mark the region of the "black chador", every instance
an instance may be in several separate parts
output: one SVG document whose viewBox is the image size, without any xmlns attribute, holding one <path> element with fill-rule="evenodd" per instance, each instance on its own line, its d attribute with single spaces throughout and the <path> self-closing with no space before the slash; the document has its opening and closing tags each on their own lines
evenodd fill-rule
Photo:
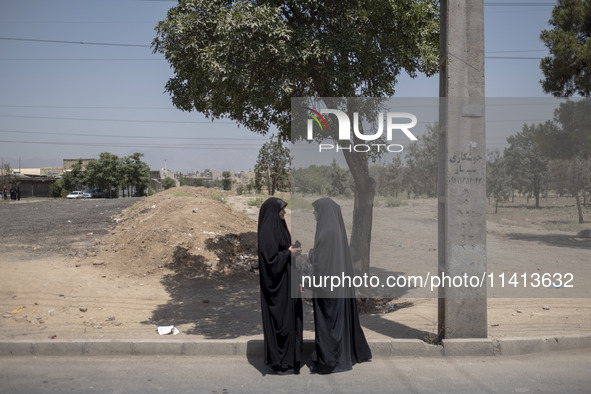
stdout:
<svg viewBox="0 0 591 394">
<path fill-rule="evenodd" d="M 360 324 L 354 289 L 350 287 L 342 287 L 334 289 L 315 289 L 313 301 L 315 332 L 315 349 L 312 357 L 314 364 L 312 370 L 318 373 L 326 373 L 339 372 L 351 370 L 353 365 L 371 359 L 372 354 Z M 329 198 L 323 198 L 313 203 L 317 220 L 316 230 L 311 261 L 315 276 L 354 276 L 347 235 L 339 205 Z"/>
<path fill-rule="evenodd" d="M 292 286 L 291 253 L 289 249 L 291 245 L 291 237 L 286 222 L 282 216 L 287 203 L 280 199 L 273 197 L 265 201 L 260 209 L 258 225 L 258 252 L 260 275 L 261 305 L 264 339 L 264 362 L 276 372 L 281 373 L 293 368 L 294 373 L 299 373 L 303 343 L 303 311 L 301 298 L 292 297 Z"/>
</svg>

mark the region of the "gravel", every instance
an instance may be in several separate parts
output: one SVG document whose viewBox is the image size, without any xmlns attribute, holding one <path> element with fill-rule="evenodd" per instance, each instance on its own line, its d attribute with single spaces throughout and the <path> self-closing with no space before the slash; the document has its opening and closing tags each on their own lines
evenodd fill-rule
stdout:
<svg viewBox="0 0 591 394">
<path fill-rule="evenodd" d="M 80 250 L 87 249 L 94 244 L 96 237 L 107 234 L 110 228 L 117 224 L 112 218 L 142 198 L 135 198 L 72 200 L 47 198 L 49 199 L 38 199 L 22 200 L 18 202 L 0 201 L 0 252 L 8 253 L 12 251 L 21 251 L 26 248 L 33 255 L 39 253 L 56 253 L 68 255 L 76 255 Z"/>
</svg>

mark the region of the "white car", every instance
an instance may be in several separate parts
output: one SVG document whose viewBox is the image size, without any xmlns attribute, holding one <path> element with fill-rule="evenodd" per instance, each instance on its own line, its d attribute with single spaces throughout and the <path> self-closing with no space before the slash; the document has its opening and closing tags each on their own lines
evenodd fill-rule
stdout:
<svg viewBox="0 0 591 394">
<path fill-rule="evenodd" d="M 72 191 L 71 193 L 67 195 L 67 199 L 75 199 L 84 198 L 84 193 L 81 191 Z"/>
</svg>

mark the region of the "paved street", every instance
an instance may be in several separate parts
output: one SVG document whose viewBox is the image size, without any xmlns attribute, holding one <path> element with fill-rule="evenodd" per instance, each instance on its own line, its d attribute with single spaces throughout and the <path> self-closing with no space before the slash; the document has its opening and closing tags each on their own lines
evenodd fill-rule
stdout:
<svg viewBox="0 0 591 394">
<path fill-rule="evenodd" d="M 563 352 L 546 352 L 515 356 L 473 357 L 377 358 L 370 362 L 354 366 L 354 371 L 326 376 L 309 374 L 308 368 L 304 367 L 301 375 L 277 376 L 268 374 L 260 359 L 248 359 L 242 356 L 156 357 L 135 356 L 117 357 L 0 357 L 0 392 L 7 393 L 185 393 L 227 394 L 234 393 L 443 393 L 527 393 L 531 392 L 554 393 L 591 392 L 591 349 Z"/>
</svg>

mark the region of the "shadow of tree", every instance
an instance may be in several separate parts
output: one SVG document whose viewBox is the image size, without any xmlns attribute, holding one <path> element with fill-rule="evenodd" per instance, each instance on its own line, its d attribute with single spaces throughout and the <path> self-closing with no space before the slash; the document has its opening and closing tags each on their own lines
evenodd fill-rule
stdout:
<svg viewBox="0 0 591 394">
<path fill-rule="evenodd" d="M 199 335 L 209 339 L 229 339 L 262 334 L 259 281 L 257 268 L 256 233 L 250 232 L 238 234 L 223 234 L 207 240 L 205 244 L 207 250 L 215 253 L 219 260 L 216 264 L 216 270 L 212 270 L 212 265 L 202 254 L 193 254 L 182 246 L 177 246 L 174 251 L 172 261 L 165 266 L 173 272 L 164 276 L 161 281 L 170 296 L 170 300 L 153 311 L 151 319 L 143 324 L 171 325 L 192 325 L 185 333 L 189 335 Z M 413 306 L 410 301 L 398 302 L 397 298 L 403 297 L 411 287 L 401 287 L 388 292 L 386 297 L 375 297 L 374 305 L 379 309 L 369 309 L 360 314 L 362 324 L 369 329 L 393 338 L 416 338 L 421 339 L 434 334 L 421 331 L 381 317 L 385 311 L 389 313 L 399 309 Z M 304 330 L 314 331 L 313 313 L 310 300 L 304 298 Z M 399 276 L 405 273 L 372 268 L 372 275 L 379 276 L 381 281 L 388 276 Z M 307 292 L 308 298 L 313 293 Z"/>
<path fill-rule="evenodd" d="M 366 314 L 360 316 L 360 319 L 362 326 L 390 338 L 403 339 L 418 339 L 430 343 L 437 342 L 437 333 L 430 331 L 423 331 L 391 320 L 385 319 L 381 314 Z M 413 305 L 411 302 L 410 304 L 402 307 L 409 307 Z"/>
<path fill-rule="evenodd" d="M 575 248 L 591 249 L 591 239 L 576 238 L 573 236 L 561 234 L 537 234 L 515 233 L 506 234 L 510 239 L 515 240 L 537 242 L 541 242 L 551 246 Z"/>
<path fill-rule="evenodd" d="M 206 249 L 216 254 L 218 260 L 217 265 L 219 269 L 233 271 L 237 268 L 243 267 L 247 270 L 252 271 L 258 268 L 257 232 L 248 232 L 238 234 L 230 233 L 224 234 L 214 238 L 205 239 L 205 245 Z"/>
<path fill-rule="evenodd" d="M 240 234 L 224 234 L 206 241 L 206 248 L 212 249 L 220 259 L 215 270 L 203 255 L 192 254 L 185 248 L 178 246 L 174 250 L 172 262 L 165 266 L 173 272 L 164 276 L 161 281 L 171 298 L 169 302 L 160 306 L 153 312 L 151 320 L 145 324 L 170 325 L 193 324 L 192 328 L 185 332 L 190 335 L 202 335 L 206 338 L 215 339 L 228 339 L 258 334 L 262 333 L 258 274 L 250 265 L 252 258 L 252 235 L 255 234 L 254 248 L 256 248 L 256 234 L 251 232 Z"/>
<path fill-rule="evenodd" d="M 391 338 L 406 339 L 419 339 L 430 343 L 436 341 L 437 335 L 433 332 L 423 331 L 385 318 L 385 314 L 392 314 L 401 309 L 411 307 L 415 304 L 406 297 L 409 291 L 416 288 L 407 282 L 405 286 L 395 287 L 388 288 L 388 286 L 376 288 L 372 296 L 376 305 L 375 310 L 360 311 L 360 320 L 363 326 L 371 330 Z M 393 277 L 406 276 L 407 272 L 391 271 L 376 267 L 371 267 L 371 275 L 377 276 L 380 280 L 380 284 L 384 284 L 388 277 Z M 438 316 L 433 316 L 435 322 Z"/>
<path fill-rule="evenodd" d="M 404 298 L 414 286 L 408 286 L 388 288 L 380 286 L 373 288 L 369 288 L 368 291 L 361 291 L 357 289 L 357 298 L 358 309 L 362 326 L 366 328 L 391 338 L 408 339 L 419 339 L 430 343 L 436 341 L 437 336 L 434 332 L 430 332 L 416 329 L 389 319 L 385 318 L 386 314 L 394 313 L 400 309 L 412 307 L 414 303 Z M 371 275 L 379 278 L 381 284 L 384 284 L 387 277 L 392 277 L 405 276 L 404 272 L 391 271 L 375 267 L 371 267 Z M 312 293 L 307 291 L 307 297 L 311 297 Z M 310 305 L 311 301 L 306 298 L 305 302 Z M 438 316 L 433 316 L 435 322 Z"/>
</svg>

